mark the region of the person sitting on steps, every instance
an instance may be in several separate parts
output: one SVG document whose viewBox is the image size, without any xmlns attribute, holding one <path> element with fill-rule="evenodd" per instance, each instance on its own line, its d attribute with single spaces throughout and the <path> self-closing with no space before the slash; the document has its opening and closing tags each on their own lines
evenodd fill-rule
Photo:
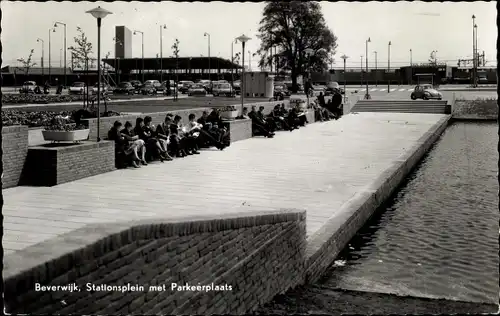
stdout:
<svg viewBox="0 0 500 316">
<path fill-rule="evenodd" d="M 108 132 L 108 139 L 115 142 L 115 148 L 116 168 L 123 168 L 130 164 L 136 168 L 140 168 L 140 159 L 137 154 L 136 150 L 133 149 L 137 147 L 132 143 L 126 140 L 124 136 L 121 135 L 120 130 L 122 123 L 119 121 L 115 121 L 112 128 Z"/>
</svg>

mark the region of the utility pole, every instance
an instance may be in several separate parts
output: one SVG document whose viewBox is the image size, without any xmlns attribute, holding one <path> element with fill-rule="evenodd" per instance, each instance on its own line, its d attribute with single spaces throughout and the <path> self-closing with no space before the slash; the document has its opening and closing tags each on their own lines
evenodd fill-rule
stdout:
<svg viewBox="0 0 500 316">
<path fill-rule="evenodd" d="M 472 40 L 473 52 L 472 57 L 473 61 L 472 80 L 472 86 L 475 87 L 476 75 L 475 70 L 476 72 L 476 65 L 475 50 L 476 52 L 475 43 L 475 15 L 472 15 L 472 24 L 473 42 Z"/>
</svg>

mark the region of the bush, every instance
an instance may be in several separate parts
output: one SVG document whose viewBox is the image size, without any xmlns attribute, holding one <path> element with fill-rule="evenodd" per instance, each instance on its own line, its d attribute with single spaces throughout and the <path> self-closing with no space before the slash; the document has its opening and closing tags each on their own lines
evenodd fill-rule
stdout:
<svg viewBox="0 0 500 316">
<path fill-rule="evenodd" d="M 65 120 L 65 124 L 74 124 L 81 125 L 81 119 L 92 118 L 96 118 L 98 112 L 81 109 L 82 110 L 56 112 L 44 111 L 24 111 L 8 110 L 2 111 L 2 126 L 25 125 L 29 127 L 47 127 L 52 125 L 56 122 L 52 120 L 56 118 Z M 116 116 L 121 115 L 119 112 L 109 111 L 101 114 L 102 117 Z"/>
<path fill-rule="evenodd" d="M 84 95 L 48 95 L 26 94 L 2 94 L 2 104 L 44 104 L 53 103 L 76 102 L 80 101 L 83 102 L 84 98 Z"/>
</svg>

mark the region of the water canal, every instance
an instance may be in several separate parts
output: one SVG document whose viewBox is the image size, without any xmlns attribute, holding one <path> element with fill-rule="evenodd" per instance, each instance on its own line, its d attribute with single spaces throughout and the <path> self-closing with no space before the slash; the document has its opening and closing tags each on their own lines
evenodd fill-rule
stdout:
<svg viewBox="0 0 500 316">
<path fill-rule="evenodd" d="M 361 312 L 355 308 L 360 304 L 359 296 L 351 293 L 365 293 L 365 303 L 372 306 L 370 312 L 377 312 L 376 305 L 389 303 L 387 295 L 377 301 L 377 295 L 392 294 L 417 298 L 434 299 L 438 302 L 454 301 L 497 304 L 499 296 L 498 257 L 499 216 L 497 168 L 498 157 L 497 146 L 498 125 L 493 123 L 456 122 L 450 125 L 419 165 L 395 194 L 357 234 L 318 283 L 278 298 L 264 309 L 268 312 L 277 313 L 331 312 L 336 310 L 348 313 Z M 325 299 L 337 303 L 342 302 L 344 309 L 330 309 Z M 417 306 L 418 302 L 411 303 L 407 299 L 406 304 Z M 443 307 L 447 304 L 439 303 L 434 308 Z M 464 311 L 469 303 L 461 303 Z"/>
</svg>

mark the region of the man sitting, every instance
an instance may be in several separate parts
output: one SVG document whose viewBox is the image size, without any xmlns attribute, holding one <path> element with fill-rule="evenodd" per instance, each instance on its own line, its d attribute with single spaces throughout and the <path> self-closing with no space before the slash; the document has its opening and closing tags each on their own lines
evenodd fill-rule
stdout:
<svg viewBox="0 0 500 316">
<path fill-rule="evenodd" d="M 248 115 L 249 117 L 252 121 L 252 133 L 255 135 L 261 135 L 265 137 L 272 138 L 275 134 L 269 130 L 269 128 L 266 121 L 261 119 L 256 110 L 256 106 L 252 106 L 252 110 L 250 111 Z"/>
<path fill-rule="evenodd" d="M 181 123 L 182 117 L 177 114 L 174 118 L 173 122 L 170 126 L 170 133 L 176 140 L 179 144 L 179 148 L 182 148 L 180 157 L 184 157 L 187 155 L 199 154 L 198 149 L 196 145 L 190 137 L 187 131 Z"/>
<path fill-rule="evenodd" d="M 136 119 L 136 125 L 134 129 L 135 134 L 139 136 L 145 143 L 147 150 L 150 154 L 150 158 L 154 158 L 158 157 L 160 160 L 162 162 L 167 159 L 165 152 L 158 140 L 154 137 L 152 128 L 151 123 L 151 117 L 148 116 L 144 119 L 140 118 L 140 117 Z"/>
<path fill-rule="evenodd" d="M 143 140 L 139 139 L 139 136 L 134 134 L 133 129 L 132 123 L 130 121 L 126 121 L 124 128 L 120 132 L 121 134 L 128 142 L 133 143 L 134 147 L 134 152 L 135 150 L 137 156 L 141 158 L 140 162 L 144 165 L 148 165 L 147 164 L 145 157 L 146 153 L 146 148 L 145 144 Z"/>
<path fill-rule="evenodd" d="M 217 141 L 223 144 L 227 147 L 230 145 L 229 131 L 228 130 L 224 125 L 222 118 L 220 115 L 220 110 L 216 108 L 214 108 L 207 118 L 207 123 L 211 123 L 215 138 Z"/>
<path fill-rule="evenodd" d="M 269 115 L 269 116 L 273 118 L 274 122 L 276 123 L 276 127 L 279 129 L 292 131 L 295 129 L 289 125 L 284 116 L 282 116 L 282 112 L 279 104 L 274 107 L 274 108 Z"/>
<path fill-rule="evenodd" d="M 265 107 L 264 106 L 260 106 L 258 111 L 257 114 L 262 121 L 265 121 L 270 132 L 275 132 L 277 128 L 277 125 L 273 117 L 271 116 L 266 116 L 263 111 L 264 111 Z"/>
<path fill-rule="evenodd" d="M 133 151 L 135 146 L 128 141 L 120 134 L 120 130 L 122 123 L 118 121 L 115 121 L 112 128 L 108 132 L 108 139 L 115 142 L 115 146 L 116 168 L 122 168 L 126 167 L 128 163 L 132 164 L 136 168 L 140 168 L 139 164 L 140 160 L 137 154 L 137 151 Z"/>
<path fill-rule="evenodd" d="M 215 146 L 217 149 L 222 150 L 226 147 L 215 138 L 210 132 L 211 127 L 211 123 L 206 122 L 206 117 L 198 119 L 198 121 L 195 120 L 196 116 L 193 113 L 188 116 L 189 121 L 186 127 L 192 134 L 196 135 L 196 142 L 198 147 L 207 147 Z M 208 129 L 200 122 L 205 122 L 209 127 Z M 202 112 L 206 115 L 206 111 Z"/>
</svg>

